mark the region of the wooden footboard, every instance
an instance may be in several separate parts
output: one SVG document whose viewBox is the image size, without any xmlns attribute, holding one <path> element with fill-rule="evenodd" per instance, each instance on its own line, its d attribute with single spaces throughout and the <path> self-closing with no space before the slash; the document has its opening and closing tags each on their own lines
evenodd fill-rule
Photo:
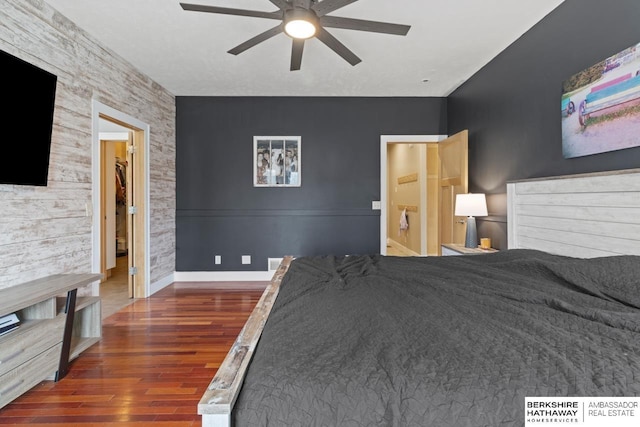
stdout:
<svg viewBox="0 0 640 427">
<path fill-rule="evenodd" d="M 245 377 L 246 372 L 256 346 L 258 342 L 269 314 L 278 294 L 281 282 L 288 269 L 293 257 L 289 256 L 283 258 L 270 283 L 265 290 L 253 311 L 202 397 L 198 405 L 198 414 L 202 415 L 202 427 L 231 427 L 231 413 Z"/>
</svg>

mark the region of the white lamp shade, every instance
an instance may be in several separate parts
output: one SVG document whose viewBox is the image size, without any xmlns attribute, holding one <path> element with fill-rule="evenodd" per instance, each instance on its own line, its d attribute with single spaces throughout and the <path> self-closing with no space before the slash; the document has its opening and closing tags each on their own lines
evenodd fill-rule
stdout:
<svg viewBox="0 0 640 427">
<path fill-rule="evenodd" d="M 470 193 L 466 194 L 456 194 L 455 212 L 455 216 L 487 216 L 488 214 L 485 194 L 481 193 Z"/>
</svg>

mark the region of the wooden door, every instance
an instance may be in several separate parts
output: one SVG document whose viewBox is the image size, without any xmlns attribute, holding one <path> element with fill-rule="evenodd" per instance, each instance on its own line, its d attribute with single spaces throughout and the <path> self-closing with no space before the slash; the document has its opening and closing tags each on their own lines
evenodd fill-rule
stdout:
<svg viewBox="0 0 640 427">
<path fill-rule="evenodd" d="M 128 215 L 129 251 L 129 266 L 135 270 L 134 274 L 129 274 L 130 295 L 135 298 L 148 297 L 145 287 L 147 271 L 145 263 L 146 255 L 146 237 L 147 230 L 145 222 L 145 212 L 147 208 L 145 197 L 146 192 L 145 165 L 145 132 L 135 128 L 130 134 L 128 154 L 128 186 L 130 193 L 129 206 L 136 208 Z"/>
<path fill-rule="evenodd" d="M 126 174 L 126 202 L 127 210 L 128 212 L 130 206 L 135 206 L 135 201 L 134 196 L 135 192 L 134 181 L 134 170 L 133 153 L 134 151 L 133 132 L 129 132 L 129 139 L 127 143 L 126 157 L 127 161 Z M 135 264 L 135 252 L 134 231 L 133 227 L 135 226 L 131 213 L 127 212 L 127 235 L 126 239 L 127 243 L 128 263 L 128 294 L 129 298 L 134 298 L 134 284 L 135 280 L 134 275 L 131 274 L 132 268 Z"/>
<path fill-rule="evenodd" d="M 440 165 L 438 153 L 438 143 L 428 143 L 426 153 L 426 204 L 427 216 L 426 220 L 427 256 L 438 256 L 440 253 L 440 235 L 439 231 L 440 227 L 440 211 L 439 207 L 440 201 L 440 193 L 439 189 L 440 181 Z"/>
<path fill-rule="evenodd" d="M 106 281 L 111 275 L 111 271 L 116 265 L 116 221 L 115 214 L 116 210 L 115 189 L 115 153 L 113 144 L 110 141 L 100 140 L 101 160 L 101 188 L 100 192 L 101 202 L 100 226 L 101 236 L 101 272 L 103 276 L 101 282 Z"/>
<path fill-rule="evenodd" d="M 128 130 L 127 152 L 126 183 L 127 251 L 128 255 L 128 289 L 129 297 L 138 298 L 144 298 L 148 296 L 146 287 L 148 234 L 148 225 L 146 220 L 147 184 L 148 169 L 146 159 L 147 134 L 145 130 L 136 127 L 126 122 L 101 113 L 99 117 L 122 127 Z"/>
<path fill-rule="evenodd" d="M 458 217 L 454 216 L 456 194 L 468 193 L 468 131 L 464 130 L 438 143 L 439 173 L 439 180 L 440 244 L 453 243 L 464 244 L 465 240 L 466 225 L 464 217 Z"/>
</svg>

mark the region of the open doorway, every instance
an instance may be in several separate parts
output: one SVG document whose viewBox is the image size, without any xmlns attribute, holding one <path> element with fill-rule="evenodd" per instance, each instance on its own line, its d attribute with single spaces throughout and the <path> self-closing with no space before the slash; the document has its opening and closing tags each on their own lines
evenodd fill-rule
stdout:
<svg viewBox="0 0 640 427">
<path fill-rule="evenodd" d="M 131 204 L 131 181 L 130 160 L 127 152 L 132 140 L 132 130 L 102 117 L 100 117 L 100 143 L 101 163 L 100 167 L 101 183 L 100 201 L 101 205 L 101 271 L 103 278 L 100 284 L 100 294 L 102 298 L 102 305 L 103 317 L 107 317 L 134 301 L 133 287 L 129 275 L 129 265 L 133 263 L 129 258 L 129 241 L 131 237 L 127 209 Z"/>
<path fill-rule="evenodd" d="M 93 122 L 93 210 L 94 225 L 93 230 L 93 270 L 103 273 L 104 279 L 100 284 L 99 293 L 102 298 L 103 319 L 138 298 L 146 298 L 149 294 L 148 268 L 149 264 L 148 223 L 148 125 L 104 105 L 94 101 Z"/>
<path fill-rule="evenodd" d="M 441 255 L 441 243 L 461 243 L 464 238 L 464 220 L 454 215 L 454 204 L 456 193 L 467 193 L 468 181 L 468 131 L 464 130 L 449 137 L 443 135 L 399 136 L 381 136 L 381 177 L 380 254 L 385 255 L 392 250 L 394 255 L 416 256 Z"/>
<path fill-rule="evenodd" d="M 381 188 L 380 192 L 381 202 L 380 229 L 380 254 L 385 255 L 389 254 L 414 256 L 419 255 L 426 255 L 428 251 L 427 232 L 428 222 L 426 193 L 427 195 L 427 147 L 446 138 L 446 135 L 381 135 L 381 171 L 380 178 Z M 408 155 L 416 161 L 406 170 L 389 165 L 390 160 L 402 164 L 402 158 Z M 399 218 L 406 207 L 411 232 L 407 233 L 399 229 Z M 390 197 L 390 193 L 400 196 L 396 201 Z"/>
<path fill-rule="evenodd" d="M 426 255 L 425 239 L 427 235 L 426 222 L 426 179 L 429 175 L 429 170 L 427 162 L 427 151 L 428 145 L 437 143 L 411 143 L 397 142 L 387 144 L 387 173 L 388 177 L 387 206 L 387 255 L 400 256 L 417 256 Z"/>
</svg>

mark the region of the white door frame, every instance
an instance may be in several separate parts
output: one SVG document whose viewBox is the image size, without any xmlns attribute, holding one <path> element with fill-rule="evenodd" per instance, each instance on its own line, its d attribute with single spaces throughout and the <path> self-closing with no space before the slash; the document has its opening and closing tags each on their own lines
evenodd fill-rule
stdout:
<svg viewBox="0 0 640 427">
<path fill-rule="evenodd" d="M 100 226 L 101 220 L 100 215 L 101 209 L 100 196 L 100 167 L 101 163 L 100 152 L 100 115 L 104 115 L 125 123 L 144 132 L 144 168 L 143 175 L 146 184 L 143 197 L 145 202 L 144 217 L 145 228 L 144 233 L 145 238 L 144 245 L 144 269 L 146 273 L 144 277 L 145 296 L 150 296 L 150 232 L 149 159 L 149 145 L 150 125 L 93 99 L 92 104 L 92 209 L 92 271 L 100 274 L 100 255 L 101 247 Z M 93 295 L 99 295 L 99 283 L 94 283 L 92 290 Z"/>
<path fill-rule="evenodd" d="M 447 138 L 447 135 L 381 135 L 380 140 L 380 159 L 381 157 L 380 169 L 380 254 L 386 255 L 387 239 L 387 190 L 388 192 L 387 183 L 388 179 L 387 162 L 387 145 L 391 143 L 421 143 L 438 142 Z M 424 211 L 424 207 L 420 210 Z"/>
</svg>

